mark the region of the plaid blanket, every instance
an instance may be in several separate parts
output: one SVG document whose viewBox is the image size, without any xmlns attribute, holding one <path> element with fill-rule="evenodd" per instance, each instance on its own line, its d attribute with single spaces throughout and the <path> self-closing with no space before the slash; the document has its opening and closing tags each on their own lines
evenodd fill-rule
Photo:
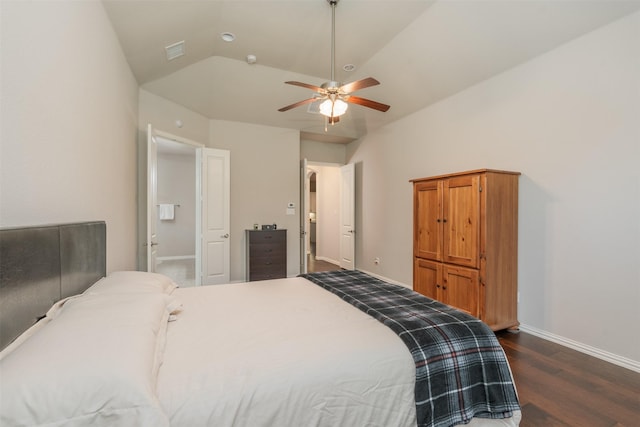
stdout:
<svg viewBox="0 0 640 427">
<path fill-rule="evenodd" d="M 519 408 L 517 396 L 505 355 L 495 335 L 486 324 L 467 314 L 421 295 L 405 287 L 388 283 L 358 271 L 343 271 L 303 274 L 301 276 L 337 295 L 343 299 L 391 328 L 406 344 L 414 359 L 416 371 L 415 397 L 418 426 L 449 426 L 468 423 L 473 417 L 490 418 L 508 418 Z"/>
</svg>

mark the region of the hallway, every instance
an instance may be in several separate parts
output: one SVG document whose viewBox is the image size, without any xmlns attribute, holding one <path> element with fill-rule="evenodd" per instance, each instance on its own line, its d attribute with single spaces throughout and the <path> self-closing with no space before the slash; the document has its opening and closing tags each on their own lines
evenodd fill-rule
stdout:
<svg viewBox="0 0 640 427">
<path fill-rule="evenodd" d="M 342 269 L 338 265 L 325 261 L 315 259 L 315 243 L 311 243 L 311 253 L 307 255 L 307 271 L 310 273 L 315 272 L 330 271 L 334 271 Z"/>
</svg>

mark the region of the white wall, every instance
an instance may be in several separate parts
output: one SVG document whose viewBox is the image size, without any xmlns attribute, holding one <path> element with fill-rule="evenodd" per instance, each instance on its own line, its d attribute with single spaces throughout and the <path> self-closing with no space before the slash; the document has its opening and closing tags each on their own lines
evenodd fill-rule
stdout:
<svg viewBox="0 0 640 427">
<path fill-rule="evenodd" d="M 3 1 L 1 5 L 1 89 L 0 114 L 2 119 L 0 147 L 0 227 L 91 220 L 105 220 L 107 224 L 107 271 L 135 268 L 136 202 L 135 176 L 136 170 L 137 84 L 127 64 L 115 34 L 100 2 L 31 2 Z"/>
<path fill-rule="evenodd" d="M 331 143 L 308 140 L 300 140 L 300 151 L 301 159 L 307 159 L 308 161 L 341 164 L 345 164 L 346 152 L 346 144 Z"/>
<path fill-rule="evenodd" d="M 358 267 L 407 283 L 412 281 L 411 257 L 412 237 L 411 178 L 486 167 L 523 172 L 520 180 L 519 253 L 519 318 L 523 324 L 640 363 L 640 347 L 636 338 L 640 315 L 640 125 L 640 12 L 580 38 L 367 136 L 348 147 L 349 162 L 358 162 L 358 219 L 361 231 L 357 247 Z M 382 261 L 377 270 L 373 269 L 372 257 L 380 256 Z"/>
<path fill-rule="evenodd" d="M 299 161 L 300 155 L 299 132 L 294 130 L 218 120 L 211 120 L 209 147 L 230 150 L 231 170 L 231 281 L 243 281 L 245 277 L 245 239 L 244 230 L 253 228 L 253 224 L 271 224 L 276 223 L 279 229 L 287 229 L 287 266 L 288 276 L 295 276 L 300 272 L 299 205 L 300 194 L 299 187 Z M 296 205 L 295 215 L 286 215 L 288 201 Z"/>
<path fill-rule="evenodd" d="M 209 119 L 182 106 L 140 88 L 139 91 L 139 130 L 144 136 L 143 141 L 146 145 L 146 130 L 149 123 L 153 125 L 154 129 L 196 142 L 206 144 L 209 139 Z M 180 120 L 180 127 L 175 123 Z"/>
</svg>

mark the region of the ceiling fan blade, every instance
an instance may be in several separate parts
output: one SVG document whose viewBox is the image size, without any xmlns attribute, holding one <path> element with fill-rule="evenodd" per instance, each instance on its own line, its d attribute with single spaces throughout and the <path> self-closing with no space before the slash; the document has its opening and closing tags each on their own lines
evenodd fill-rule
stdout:
<svg viewBox="0 0 640 427">
<path fill-rule="evenodd" d="M 321 87 L 305 83 L 294 81 L 286 81 L 285 84 L 288 84 L 302 87 L 310 89 L 322 94 L 326 93 L 325 89 L 321 88 Z"/>
<path fill-rule="evenodd" d="M 391 106 L 384 104 L 371 100 L 355 96 L 349 96 L 344 98 L 345 101 L 351 103 L 360 105 L 380 111 L 384 112 L 388 111 Z"/>
<path fill-rule="evenodd" d="M 375 79 L 371 77 L 367 78 L 348 83 L 340 87 L 340 91 L 346 93 L 350 93 L 362 89 L 380 84 L 380 82 Z"/>
<path fill-rule="evenodd" d="M 297 102 L 293 104 L 281 108 L 277 111 L 284 112 L 302 105 L 308 104 L 313 102 L 317 100 L 319 98 L 310 98 L 305 100 Z"/>
</svg>

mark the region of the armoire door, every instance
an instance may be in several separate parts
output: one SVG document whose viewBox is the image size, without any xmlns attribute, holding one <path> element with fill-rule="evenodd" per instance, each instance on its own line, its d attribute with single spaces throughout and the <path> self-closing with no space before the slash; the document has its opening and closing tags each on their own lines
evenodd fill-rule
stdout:
<svg viewBox="0 0 640 427">
<path fill-rule="evenodd" d="M 442 301 L 449 305 L 476 317 L 480 317 L 480 294 L 479 271 L 462 267 L 455 267 L 448 265 L 444 265 L 442 275 L 443 279 L 442 292 L 443 297 Z"/>
<path fill-rule="evenodd" d="M 414 258 L 414 291 L 432 299 L 438 300 L 442 300 L 442 263 L 430 261 L 418 258 Z"/>
<path fill-rule="evenodd" d="M 416 184 L 414 188 L 414 222 L 415 226 L 414 237 L 414 256 L 422 258 L 440 261 L 442 260 L 442 241 L 443 237 L 442 208 L 442 190 L 443 186 L 442 181 L 430 181 Z"/>
<path fill-rule="evenodd" d="M 444 216 L 443 216 L 444 262 L 476 268 L 479 267 L 478 258 L 480 235 L 480 194 L 479 175 L 468 175 L 444 180 L 443 193 Z"/>
</svg>

